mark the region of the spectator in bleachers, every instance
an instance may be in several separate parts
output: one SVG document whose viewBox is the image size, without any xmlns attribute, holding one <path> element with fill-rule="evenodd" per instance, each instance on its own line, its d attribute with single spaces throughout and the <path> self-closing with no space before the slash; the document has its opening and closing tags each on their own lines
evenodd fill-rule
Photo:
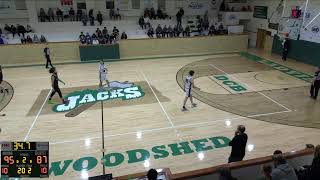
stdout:
<svg viewBox="0 0 320 180">
<path fill-rule="evenodd" d="M 206 11 L 204 15 L 203 22 L 203 26 L 204 30 L 208 30 L 209 26 L 209 22 L 208 11 Z"/>
<path fill-rule="evenodd" d="M 224 167 L 218 170 L 219 174 L 219 180 L 238 180 L 232 176 L 230 168 Z"/>
<path fill-rule="evenodd" d="M 86 44 L 89 44 L 87 45 L 92 44 L 92 39 L 89 33 L 87 31 L 86 36 Z"/>
<path fill-rule="evenodd" d="M 88 16 L 89 16 L 90 25 L 93 26 L 94 26 L 94 20 L 93 9 L 90 9 L 89 12 Z"/>
<path fill-rule="evenodd" d="M 95 33 L 92 35 L 92 44 L 96 45 L 99 44 L 98 38 Z"/>
<path fill-rule="evenodd" d="M 113 40 L 117 40 L 119 35 L 119 30 L 115 27 L 114 26 L 112 33 L 113 32 L 112 34 L 112 38 Z"/>
<path fill-rule="evenodd" d="M 154 31 L 153 27 L 150 27 L 147 33 L 147 34 L 149 38 L 153 38 L 154 32 Z"/>
<path fill-rule="evenodd" d="M 26 42 L 27 43 L 32 43 L 33 41 L 31 37 L 29 36 L 31 35 L 27 35 Z"/>
<path fill-rule="evenodd" d="M 173 31 L 174 37 L 178 37 L 178 29 L 176 24 L 173 29 Z"/>
<path fill-rule="evenodd" d="M 312 164 L 310 168 L 310 180 L 317 180 L 320 176 L 320 145 L 317 145 L 315 148 L 314 158 L 313 159 Z"/>
<path fill-rule="evenodd" d="M 157 170 L 153 169 L 151 169 L 147 172 L 147 176 L 148 180 L 157 180 L 158 174 Z"/>
<path fill-rule="evenodd" d="M 171 26 L 170 24 L 167 30 L 167 36 L 171 38 L 173 37 L 173 28 Z"/>
<path fill-rule="evenodd" d="M 21 40 L 21 44 L 26 44 L 26 40 L 23 36 L 20 40 Z"/>
<path fill-rule="evenodd" d="M 166 25 L 165 25 L 163 29 L 162 30 L 162 38 L 168 37 L 168 29 Z"/>
<path fill-rule="evenodd" d="M 274 166 L 275 166 L 272 170 L 271 174 L 272 180 L 282 180 L 286 179 L 291 180 L 298 180 L 298 179 L 295 172 L 294 168 L 291 167 L 286 161 L 286 160 L 282 154 L 278 154 L 273 156 Z"/>
<path fill-rule="evenodd" d="M 184 30 L 183 33 L 183 37 L 190 37 L 190 29 L 189 25 L 187 25 Z"/>
<path fill-rule="evenodd" d="M 156 36 L 157 38 L 161 38 L 162 33 L 162 29 L 159 23 L 158 26 L 156 29 Z"/>
<path fill-rule="evenodd" d="M 114 19 L 115 19 L 115 13 L 114 8 L 113 8 L 109 10 L 109 16 L 111 20 Z"/>
<path fill-rule="evenodd" d="M 147 8 L 145 8 L 144 13 L 144 17 L 147 17 L 145 16 L 150 17 L 150 10 Z"/>
<path fill-rule="evenodd" d="M 3 44 L 4 44 L 4 40 L 1 35 L 0 33 L 0 45 Z"/>
<path fill-rule="evenodd" d="M 283 154 L 281 150 L 275 150 L 273 154 L 274 155 L 276 155 Z"/>
<path fill-rule="evenodd" d="M 214 35 L 216 30 L 214 25 L 211 25 L 209 29 L 208 35 L 210 36 Z"/>
<path fill-rule="evenodd" d="M 117 19 L 121 20 L 121 16 L 119 8 L 118 7 L 115 13 L 115 19 Z"/>
<path fill-rule="evenodd" d="M 86 44 L 86 37 L 83 33 L 82 31 L 79 36 L 79 41 L 80 39 L 81 44 Z"/>
<path fill-rule="evenodd" d="M 150 23 L 150 19 L 149 16 L 146 16 L 145 14 L 144 19 L 144 29 L 147 29 L 147 25 L 148 27 L 149 29 L 151 25 Z"/>
<path fill-rule="evenodd" d="M 26 33 L 28 33 L 33 32 L 33 31 L 30 25 L 27 25 L 26 29 Z"/>
<path fill-rule="evenodd" d="M 181 9 L 177 12 L 176 16 L 177 20 L 177 24 L 178 26 L 182 24 L 182 18 L 184 14 L 184 12 L 183 8 L 179 8 Z"/>
<path fill-rule="evenodd" d="M 25 36 L 26 30 L 24 26 L 19 24 L 17 24 L 17 32 L 19 37 L 21 33 L 24 38 Z"/>
<path fill-rule="evenodd" d="M 128 38 L 126 33 L 124 31 L 121 36 L 121 39 L 127 39 Z"/>
<path fill-rule="evenodd" d="M 87 14 L 85 12 L 82 16 L 82 20 L 83 26 L 87 26 L 88 18 Z"/>
<path fill-rule="evenodd" d="M 61 9 L 57 8 L 56 13 L 56 15 L 59 22 L 60 20 L 63 21 L 63 13 Z"/>
<path fill-rule="evenodd" d="M 156 13 L 154 8 L 152 7 L 150 10 L 150 19 L 156 19 Z"/>
<path fill-rule="evenodd" d="M 33 43 L 40 43 L 40 40 L 36 34 L 34 34 L 33 39 Z"/>
<path fill-rule="evenodd" d="M 93 40 L 98 38 L 96 34 L 94 33 L 93 32 L 92 37 Z"/>
<path fill-rule="evenodd" d="M 182 35 L 183 31 L 182 25 L 178 25 L 180 26 L 177 26 L 178 33 L 177 31 L 178 34 L 177 37 L 181 37 L 180 36 L 181 33 Z"/>
<path fill-rule="evenodd" d="M 262 177 L 257 178 L 257 180 L 272 180 L 271 174 L 272 170 L 272 167 L 269 165 L 265 164 L 261 166 Z"/>
<path fill-rule="evenodd" d="M 99 37 L 100 33 L 102 36 L 102 32 L 98 27 L 96 30 L 96 33 Z"/>
<path fill-rule="evenodd" d="M 2 34 L 2 29 L 0 27 L 0 37 Z"/>
<path fill-rule="evenodd" d="M 6 32 L 11 32 L 11 29 L 9 25 L 7 24 L 5 24 L 4 30 L 8 31 Z"/>
<path fill-rule="evenodd" d="M 218 32 L 219 30 L 219 34 L 224 34 L 224 27 L 222 23 L 219 25 Z"/>
<path fill-rule="evenodd" d="M 79 9 L 77 10 L 76 21 L 81 21 L 82 19 L 82 17 L 83 13 L 81 9 Z"/>
<path fill-rule="evenodd" d="M 102 36 L 98 36 L 99 45 L 100 44 L 106 44 L 106 42 L 103 36 L 102 34 Z"/>
<path fill-rule="evenodd" d="M 49 8 L 48 11 L 47 18 L 50 23 L 52 19 L 53 22 L 54 20 L 54 13 L 52 8 Z"/>
<path fill-rule="evenodd" d="M 14 39 L 14 37 L 17 32 L 16 27 L 13 25 L 11 25 L 10 30 L 11 34 L 12 32 L 13 37 Z"/>
<path fill-rule="evenodd" d="M 233 147 L 232 148 L 230 156 L 228 161 L 229 163 L 233 162 L 242 161 L 245 155 L 247 141 L 248 137 L 246 133 L 245 132 L 246 129 L 244 125 L 239 125 L 237 128 L 236 132 L 235 130 L 235 135 L 232 140 L 232 141 L 229 142 L 229 146 Z"/>
<path fill-rule="evenodd" d="M 71 21 L 75 21 L 75 12 L 72 7 L 71 7 L 69 11 L 69 16 Z"/>
<path fill-rule="evenodd" d="M 46 43 L 47 41 L 45 37 L 43 36 L 45 35 L 41 35 L 40 40 L 41 43 Z"/>
<path fill-rule="evenodd" d="M 43 8 L 40 8 L 40 15 L 39 13 L 40 18 L 40 22 L 45 22 L 46 16 L 45 12 Z"/>
<path fill-rule="evenodd" d="M 138 22 L 140 27 L 142 28 L 140 29 L 144 29 L 144 19 L 142 15 L 141 17 L 140 17 Z"/>
<path fill-rule="evenodd" d="M 103 19 L 102 13 L 99 11 L 98 10 L 97 17 L 97 21 L 99 22 L 100 26 L 102 25 Z"/>
<path fill-rule="evenodd" d="M 106 27 L 104 27 L 102 31 L 102 33 L 103 35 L 108 34 L 108 31 Z"/>
</svg>

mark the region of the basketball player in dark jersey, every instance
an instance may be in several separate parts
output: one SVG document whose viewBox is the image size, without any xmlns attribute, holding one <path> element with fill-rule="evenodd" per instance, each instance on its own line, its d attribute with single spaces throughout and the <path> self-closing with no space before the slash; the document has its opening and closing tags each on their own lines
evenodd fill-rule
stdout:
<svg viewBox="0 0 320 180">
<path fill-rule="evenodd" d="M 53 104 L 52 99 L 52 98 L 56 92 L 57 92 L 62 102 L 62 104 L 66 104 L 68 102 L 64 100 L 60 89 L 59 86 L 59 81 L 65 85 L 65 83 L 61 80 L 58 78 L 58 75 L 56 70 L 53 66 L 49 71 L 52 75 L 51 74 L 51 79 L 52 91 L 49 98 L 49 104 Z"/>
</svg>

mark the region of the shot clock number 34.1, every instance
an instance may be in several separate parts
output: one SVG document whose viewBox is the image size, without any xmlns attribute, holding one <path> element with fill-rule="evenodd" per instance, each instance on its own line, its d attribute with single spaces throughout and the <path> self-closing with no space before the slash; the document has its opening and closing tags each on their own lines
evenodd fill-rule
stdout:
<svg viewBox="0 0 320 180">
<path fill-rule="evenodd" d="M 1 175 L 5 177 L 48 177 L 49 159 L 49 142 L 7 142 L 1 144 Z"/>
</svg>

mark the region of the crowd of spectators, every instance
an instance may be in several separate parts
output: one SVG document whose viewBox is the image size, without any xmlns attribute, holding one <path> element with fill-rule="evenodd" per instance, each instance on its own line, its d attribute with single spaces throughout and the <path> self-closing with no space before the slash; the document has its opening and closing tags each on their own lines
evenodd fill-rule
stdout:
<svg viewBox="0 0 320 180">
<path fill-rule="evenodd" d="M 124 32 L 123 31 L 120 37 L 119 30 L 115 26 L 112 31 L 113 32 L 108 33 L 108 31 L 106 27 L 104 27 L 101 31 L 100 28 L 97 28 L 95 32 L 91 36 L 88 32 L 85 34 L 82 32 L 80 33 L 79 38 L 81 44 L 85 44 L 89 45 L 94 44 L 112 44 L 116 43 L 119 39 L 119 38 L 123 39 L 127 39 L 128 37 L 126 33 Z"/>
<path fill-rule="evenodd" d="M 153 7 L 152 8 L 148 9 L 150 8 L 147 8 L 144 10 L 143 17 L 147 17 L 154 20 L 159 19 L 163 19 L 170 18 L 171 20 L 171 17 L 164 11 L 160 8 L 158 8 L 157 13 Z"/>
<path fill-rule="evenodd" d="M 97 13 L 95 17 L 94 12 L 93 8 L 89 10 L 88 15 L 85 10 L 79 9 L 76 11 L 71 7 L 67 13 L 64 13 L 60 8 L 56 8 L 55 12 L 53 8 L 49 8 L 46 14 L 45 10 L 41 7 L 40 10 L 39 16 L 40 22 L 49 22 L 69 20 L 70 21 L 82 21 L 83 25 L 86 26 L 88 22 L 89 22 L 91 26 L 95 26 L 95 20 L 101 25 L 102 25 L 104 17 L 100 10 Z M 115 20 L 120 19 L 121 21 L 121 16 L 119 8 L 115 9 L 110 9 L 109 14 L 109 18 Z"/>
<path fill-rule="evenodd" d="M 23 37 L 20 39 L 22 44 L 37 43 L 46 43 L 47 41 L 44 35 L 42 35 L 41 34 L 40 39 L 37 34 L 34 34 L 32 38 L 30 35 L 28 35 L 25 37 L 27 38 Z"/>
<path fill-rule="evenodd" d="M 11 34 L 12 34 L 12 38 L 19 37 L 22 44 L 31 43 L 43 43 L 47 42 L 46 38 L 42 35 L 41 34 L 40 39 L 37 34 L 28 34 L 30 33 L 34 33 L 33 29 L 28 25 L 25 28 L 24 26 L 19 24 L 15 25 L 11 25 L 5 24 L 3 31 L 0 27 L 0 44 L 7 44 L 8 42 L 9 37 L 6 35 Z"/>
<path fill-rule="evenodd" d="M 0 27 L 0 29 L 1 33 L 0 33 L 1 35 L 2 33 L 7 34 L 12 34 L 13 39 L 17 34 L 20 37 L 25 37 L 26 32 L 27 33 L 31 33 L 34 32 L 30 26 L 28 24 L 25 28 L 24 26 L 19 24 L 15 25 L 11 25 L 5 24 L 3 33 Z"/>
<path fill-rule="evenodd" d="M 229 12 L 251 12 L 252 10 L 251 6 L 247 5 L 249 6 L 243 6 L 240 8 L 236 8 L 232 6 L 233 7 L 229 7 L 229 4 L 224 1 L 226 0 L 223 0 L 223 1 L 220 6 L 220 10 L 219 8 L 220 11 Z"/>
</svg>

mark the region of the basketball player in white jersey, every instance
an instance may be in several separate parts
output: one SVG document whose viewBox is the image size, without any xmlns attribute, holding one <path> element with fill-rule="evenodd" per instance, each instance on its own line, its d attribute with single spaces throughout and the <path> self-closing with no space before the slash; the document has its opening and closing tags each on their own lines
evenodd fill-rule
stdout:
<svg viewBox="0 0 320 180">
<path fill-rule="evenodd" d="M 111 87 L 109 85 L 109 82 L 107 78 L 107 73 L 108 71 L 106 65 L 105 65 L 103 60 L 101 60 L 99 66 L 99 77 L 100 83 L 99 85 L 101 89 L 103 86 L 103 82 L 106 81 L 106 84 L 109 86 L 107 87 Z"/>
<path fill-rule="evenodd" d="M 186 111 L 188 110 L 185 106 L 188 99 L 189 97 L 192 105 L 192 107 L 196 107 L 198 105 L 194 103 L 193 104 L 192 92 L 192 88 L 195 88 L 193 78 L 194 72 L 192 69 L 189 73 L 189 75 L 185 78 L 184 82 L 184 86 L 185 96 L 183 104 L 182 111 Z"/>
</svg>

